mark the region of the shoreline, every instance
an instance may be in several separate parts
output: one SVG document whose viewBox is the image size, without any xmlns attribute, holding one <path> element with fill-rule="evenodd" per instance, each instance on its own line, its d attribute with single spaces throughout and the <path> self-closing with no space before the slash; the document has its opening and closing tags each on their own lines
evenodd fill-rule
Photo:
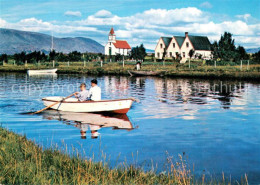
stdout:
<svg viewBox="0 0 260 185">
<path fill-rule="evenodd" d="M 259 71 L 260 67 L 256 66 L 254 70 L 245 70 L 241 71 L 236 68 L 232 68 L 233 71 L 226 70 L 221 66 L 215 69 L 211 67 L 195 69 L 189 69 L 185 68 L 179 69 L 173 66 L 161 66 L 159 67 L 151 65 L 146 65 L 148 66 L 144 66 L 142 70 L 149 71 L 155 71 L 162 72 L 162 75 L 157 75 L 164 77 L 172 77 L 191 78 L 214 79 L 227 79 L 246 80 L 253 81 L 260 80 L 260 73 Z M 101 76 L 102 75 L 115 75 L 129 76 L 128 70 L 133 70 L 133 65 L 127 65 L 124 67 L 116 65 L 114 66 L 108 65 L 110 66 L 102 66 L 104 67 L 96 66 L 89 66 L 85 67 L 77 66 L 73 66 L 69 67 L 65 66 L 57 67 L 58 71 L 56 72 L 59 74 L 85 74 Z M 29 69 L 44 69 L 44 65 L 39 68 L 35 67 L 15 66 L 0 66 L 0 72 L 12 72 L 25 73 Z"/>
<path fill-rule="evenodd" d="M 210 176 L 211 178 L 206 180 L 204 174 L 200 179 L 196 179 L 188 167 L 180 155 L 179 161 L 174 162 L 170 161 L 169 165 L 170 167 L 169 172 L 161 173 L 157 173 L 153 171 L 145 171 L 141 168 L 132 165 L 124 164 L 115 168 L 110 168 L 105 162 L 92 162 L 91 159 L 85 159 L 77 154 L 70 155 L 65 151 L 60 150 L 56 148 L 50 148 L 44 149 L 39 145 L 23 136 L 17 134 L 4 128 L 0 127 L 0 184 L 57 184 L 100 184 L 221 184 L 231 183 L 231 179 L 229 177 L 217 178 Z M 240 178 L 240 184 L 248 184 L 247 177 L 246 175 Z"/>
</svg>

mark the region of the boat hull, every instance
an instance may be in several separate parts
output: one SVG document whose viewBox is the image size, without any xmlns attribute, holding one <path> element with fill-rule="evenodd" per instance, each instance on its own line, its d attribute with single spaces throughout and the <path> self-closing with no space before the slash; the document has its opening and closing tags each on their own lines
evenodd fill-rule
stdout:
<svg viewBox="0 0 260 185">
<path fill-rule="evenodd" d="M 160 75 L 160 72 L 146 71 L 128 71 L 131 76 L 156 76 Z"/>
<path fill-rule="evenodd" d="M 113 100 L 93 101 L 85 101 L 81 102 L 79 101 L 75 98 L 70 98 L 66 100 L 51 107 L 52 109 L 64 111 L 75 112 L 82 112 L 95 113 L 100 112 L 98 113 L 106 112 L 120 114 L 125 114 L 128 112 L 132 105 L 133 101 L 132 99 L 123 99 Z M 47 97 L 42 99 L 45 106 L 49 106 L 54 103 L 62 100 L 62 97 Z"/>
<path fill-rule="evenodd" d="M 55 74 L 57 70 L 58 69 L 43 69 L 41 70 L 27 70 L 27 74 L 29 75 L 33 75 L 46 74 Z"/>
</svg>

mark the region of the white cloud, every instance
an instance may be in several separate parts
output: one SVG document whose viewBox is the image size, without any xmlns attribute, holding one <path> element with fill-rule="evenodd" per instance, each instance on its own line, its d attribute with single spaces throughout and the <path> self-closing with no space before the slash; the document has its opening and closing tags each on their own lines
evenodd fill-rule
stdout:
<svg viewBox="0 0 260 185">
<path fill-rule="evenodd" d="M 237 18 L 242 19 L 247 22 L 250 17 L 251 19 L 251 14 L 245 14 L 241 15 L 236 15 Z"/>
<path fill-rule="evenodd" d="M 257 22 L 248 22 L 244 19 L 253 19 L 253 17 L 249 14 L 240 15 L 236 16 L 236 20 L 228 20 L 220 22 L 215 22 L 212 15 L 197 8 L 193 7 L 189 7 L 185 8 L 173 9 L 168 10 L 164 9 L 152 9 L 129 16 L 118 16 L 107 10 L 101 10 L 79 21 L 69 21 L 63 22 L 53 21 L 49 22 L 34 18 L 24 19 L 14 23 L 10 23 L 0 18 L 0 26 L 3 27 L 31 31 L 43 32 L 50 31 L 71 36 L 76 35 L 80 32 L 84 32 L 84 36 L 92 35 L 96 35 L 96 40 L 104 44 L 107 42 L 107 35 L 111 26 L 113 25 L 118 39 L 125 39 L 132 45 L 138 45 L 142 42 L 151 49 L 154 49 L 157 41 L 160 36 L 184 35 L 184 32 L 188 31 L 192 35 L 203 35 L 208 36 L 211 41 L 218 40 L 225 31 L 231 32 L 236 40 L 236 44 L 240 44 L 249 47 L 259 45 L 260 27 L 259 21 Z"/>
<path fill-rule="evenodd" d="M 63 14 L 66 16 L 79 17 L 83 16 L 82 15 L 80 11 L 67 11 Z"/>
<path fill-rule="evenodd" d="M 95 13 L 95 17 L 103 18 L 107 18 L 112 16 L 112 13 L 109 11 L 105 10 L 101 10 Z"/>
<path fill-rule="evenodd" d="M 210 3 L 207 1 L 202 3 L 201 2 L 200 7 L 204 8 L 208 8 L 209 9 L 213 7 L 211 4 L 212 3 Z"/>
</svg>

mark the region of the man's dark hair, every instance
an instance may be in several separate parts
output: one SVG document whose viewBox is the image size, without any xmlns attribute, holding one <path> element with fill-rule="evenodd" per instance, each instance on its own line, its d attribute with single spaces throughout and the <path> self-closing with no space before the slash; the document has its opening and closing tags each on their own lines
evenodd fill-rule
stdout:
<svg viewBox="0 0 260 185">
<path fill-rule="evenodd" d="M 92 79 L 94 80 L 91 80 L 91 83 L 97 84 L 98 83 L 96 79 Z"/>
</svg>

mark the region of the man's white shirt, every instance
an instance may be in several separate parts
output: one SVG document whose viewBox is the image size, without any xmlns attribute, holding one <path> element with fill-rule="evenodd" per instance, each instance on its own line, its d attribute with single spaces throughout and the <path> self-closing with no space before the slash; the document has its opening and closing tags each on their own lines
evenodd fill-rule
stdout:
<svg viewBox="0 0 260 185">
<path fill-rule="evenodd" d="M 94 101 L 98 101 L 101 100 L 101 88 L 96 85 L 96 86 L 90 88 L 89 93 L 89 98 Z"/>
</svg>

